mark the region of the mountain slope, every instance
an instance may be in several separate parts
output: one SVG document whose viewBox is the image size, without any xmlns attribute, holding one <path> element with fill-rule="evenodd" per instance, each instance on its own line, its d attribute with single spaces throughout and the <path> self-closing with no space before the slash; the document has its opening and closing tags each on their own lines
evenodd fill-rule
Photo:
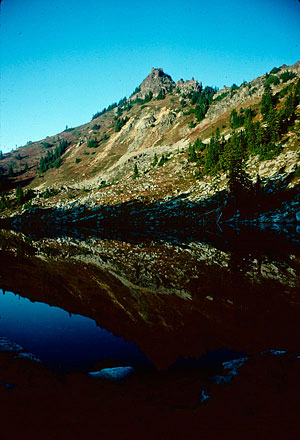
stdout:
<svg viewBox="0 0 300 440">
<path fill-rule="evenodd" d="M 186 193 L 192 202 L 205 200 L 228 187 L 228 177 L 233 170 L 233 158 L 237 158 L 250 179 L 255 182 L 259 174 L 262 187 L 274 180 L 274 189 L 283 179 L 290 189 L 299 183 L 299 115 L 300 111 L 297 92 L 299 88 L 300 62 L 292 66 L 282 66 L 250 82 L 217 91 L 210 87 L 203 88 L 201 83 L 194 80 L 174 82 L 162 69 L 154 69 L 129 98 L 125 98 L 94 115 L 91 122 L 75 128 L 68 128 L 57 135 L 29 144 L 3 156 L 0 162 L 2 173 L 2 187 L 6 189 L 28 184 L 35 192 L 26 198 L 23 194 L 15 201 L 16 194 L 11 190 L 5 197 L 6 203 L 2 203 L 3 214 L 7 215 L 25 206 L 22 202 L 31 200 L 28 206 L 54 206 L 58 204 L 82 204 L 89 200 L 93 206 L 128 202 L 140 198 L 146 201 L 153 201 Z M 289 99 L 294 96 L 292 116 L 286 116 Z M 250 145 L 250 130 L 254 130 L 255 145 Z M 263 101 L 273 100 L 263 113 Z"/>
</svg>

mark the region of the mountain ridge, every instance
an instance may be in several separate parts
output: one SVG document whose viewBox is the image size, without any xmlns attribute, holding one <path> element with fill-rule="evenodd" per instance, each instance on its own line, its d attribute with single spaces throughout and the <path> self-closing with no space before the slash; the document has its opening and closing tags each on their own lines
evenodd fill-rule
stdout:
<svg viewBox="0 0 300 440">
<path fill-rule="evenodd" d="M 199 200 L 224 190 L 228 187 L 228 172 L 225 165 L 219 169 L 220 158 L 216 170 L 208 169 L 207 160 L 211 147 L 211 140 L 217 131 L 224 141 L 218 143 L 225 151 L 234 133 L 245 132 L 245 110 L 250 109 L 254 126 L 260 123 L 260 130 L 268 130 L 261 109 L 261 100 L 268 88 L 277 103 L 273 105 L 279 117 L 288 97 L 293 94 L 300 75 L 300 61 L 291 66 L 276 68 L 252 81 L 218 91 L 192 79 L 175 83 L 161 68 L 152 68 L 151 72 L 131 96 L 123 99 L 93 116 L 92 121 L 75 128 L 67 128 L 59 134 L 31 144 L 3 156 L 0 162 L 7 188 L 19 185 L 30 188 L 40 197 L 32 199 L 30 206 L 41 205 L 55 207 L 57 203 L 84 203 L 88 196 L 94 203 L 115 204 L 141 197 L 152 201 L 167 197 L 173 197 L 182 192 L 191 194 L 191 200 Z M 258 175 L 266 181 L 274 176 L 284 166 L 292 180 L 289 185 L 297 185 L 299 180 L 297 173 L 293 176 L 299 165 L 298 149 L 299 103 L 295 108 L 293 125 L 275 141 L 271 151 L 262 159 L 262 153 L 256 154 L 252 153 L 243 159 L 244 166 L 254 185 Z M 12 204 L 10 208 L 5 206 L 2 215 L 7 216 L 25 206 Z M 244 123 L 234 128 L 232 120 L 234 114 L 235 122 L 242 118 Z M 12 189 L 5 196 L 13 201 L 15 193 Z M 12 160 L 15 160 L 15 170 L 9 173 Z M 26 158 L 29 162 L 26 170 Z"/>
</svg>

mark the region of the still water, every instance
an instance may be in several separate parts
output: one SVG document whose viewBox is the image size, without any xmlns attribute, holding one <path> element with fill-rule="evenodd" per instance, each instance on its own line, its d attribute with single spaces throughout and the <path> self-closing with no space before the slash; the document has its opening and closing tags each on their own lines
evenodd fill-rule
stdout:
<svg viewBox="0 0 300 440">
<path fill-rule="evenodd" d="M 293 349 L 299 346 L 300 286 L 300 262 L 299 237 L 293 232 L 291 236 L 248 228 L 232 229 L 224 231 L 204 231 L 194 236 L 177 234 L 128 240 L 124 237 L 76 236 L 33 238 L 19 233 L 0 231 L 0 288 L 7 290 L 4 295 L 0 292 L 0 335 L 9 338 L 55 368 L 66 370 L 89 370 L 97 362 L 107 359 L 114 365 L 153 365 L 159 369 L 166 369 L 180 359 L 199 358 L 209 351 L 226 349 L 253 354 L 270 349 Z M 73 311 L 72 316 L 64 310 Z"/>
<path fill-rule="evenodd" d="M 123 338 L 114 336 L 111 332 L 97 326 L 95 320 L 76 314 L 70 314 L 63 309 L 39 302 L 34 302 L 13 293 L 0 291 L 0 334 L 21 345 L 26 351 L 30 352 L 55 369 L 66 370 L 83 370 L 90 369 L 94 363 L 108 358 L 123 365 L 130 365 L 139 366 L 147 363 L 146 357 L 133 342 L 127 342 Z"/>
</svg>

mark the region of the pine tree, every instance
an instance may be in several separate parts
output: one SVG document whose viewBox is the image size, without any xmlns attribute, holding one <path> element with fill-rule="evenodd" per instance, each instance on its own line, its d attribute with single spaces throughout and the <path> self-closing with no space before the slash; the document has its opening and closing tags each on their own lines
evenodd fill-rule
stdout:
<svg viewBox="0 0 300 440">
<path fill-rule="evenodd" d="M 270 134 L 270 140 L 273 142 L 277 142 L 279 139 L 279 133 L 280 129 L 279 118 L 276 110 L 274 109 L 276 108 L 271 108 L 269 111 L 267 116 L 268 130 Z"/>
<path fill-rule="evenodd" d="M 19 184 L 16 189 L 16 194 L 17 204 L 20 205 L 22 204 L 24 199 L 24 195 L 22 187 Z"/>
<path fill-rule="evenodd" d="M 163 152 L 160 160 L 158 163 L 158 166 L 163 166 L 167 160 L 164 154 Z"/>
<path fill-rule="evenodd" d="M 195 145 L 190 144 L 188 150 L 188 161 L 191 162 L 197 162 L 197 155 L 195 149 Z"/>
<path fill-rule="evenodd" d="M 245 130 L 248 148 L 250 152 L 256 154 L 257 152 L 257 124 L 253 122 L 251 118 L 247 118 L 245 122 Z"/>
<path fill-rule="evenodd" d="M 229 173 L 229 181 L 228 181 L 230 192 L 236 200 L 239 205 L 244 202 L 245 195 L 251 191 L 252 185 L 251 181 L 247 173 L 245 172 L 242 161 L 238 155 L 233 155 L 230 162 Z"/>
<path fill-rule="evenodd" d="M 13 177 L 14 173 L 13 166 L 11 163 L 8 168 L 8 177 Z"/>
<path fill-rule="evenodd" d="M 133 177 L 136 178 L 139 176 L 138 168 L 136 163 L 135 162 L 134 169 L 134 173 Z"/>
<path fill-rule="evenodd" d="M 280 113 L 280 123 L 281 129 L 283 133 L 287 131 L 288 127 L 292 125 L 296 117 L 295 112 L 296 103 L 297 101 L 295 95 L 291 92 L 290 92 L 287 97 L 285 101 L 284 105 Z"/>
<path fill-rule="evenodd" d="M 158 162 L 158 158 L 156 153 L 155 152 L 153 161 L 152 166 L 155 167 L 155 166 Z"/>
<path fill-rule="evenodd" d="M 262 97 L 261 104 L 261 112 L 263 116 L 263 119 L 266 120 L 269 112 L 274 106 L 274 102 L 270 86 L 266 86 L 268 87 L 265 87 L 265 91 Z"/>
</svg>

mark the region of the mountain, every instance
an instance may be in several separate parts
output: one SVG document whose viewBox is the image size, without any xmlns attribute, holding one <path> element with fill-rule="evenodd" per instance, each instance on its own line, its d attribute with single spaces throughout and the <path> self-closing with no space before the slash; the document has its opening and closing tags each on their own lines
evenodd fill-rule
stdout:
<svg viewBox="0 0 300 440">
<path fill-rule="evenodd" d="M 217 90 L 193 79 L 185 81 L 181 79 L 176 83 L 160 68 L 152 68 L 151 72 L 129 98 L 125 98 L 96 113 L 90 122 L 78 127 L 66 129 L 60 133 L 37 142 L 32 142 L 9 153 L 2 155 L 0 160 L 2 193 L 1 203 L 2 217 L 12 217 L 21 213 L 29 215 L 33 208 L 58 208 L 68 211 L 75 206 L 84 209 L 117 206 L 138 202 L 152 208 L 158 202 L 163 212 L 176 212 L 179 205 L 188 209 L 189 203 L 196 213 L 203 215 L 212 210 L 214 222 L 221 214 L 223 219 L 242 217 L 260 219 L 284 219 L 288 210 L 288 219 L 297 220 L 300 209 L 296 190 L 299 186 L 300 166 L 299 157 L 300 61 L 291 66 L 283 65 L 251 81 Z M 251 199 L 250 207 L 245 208 L 244 199 Z M 291 209 L 284 205 L 292 200 L 294 204 Z"/>
</svg>

